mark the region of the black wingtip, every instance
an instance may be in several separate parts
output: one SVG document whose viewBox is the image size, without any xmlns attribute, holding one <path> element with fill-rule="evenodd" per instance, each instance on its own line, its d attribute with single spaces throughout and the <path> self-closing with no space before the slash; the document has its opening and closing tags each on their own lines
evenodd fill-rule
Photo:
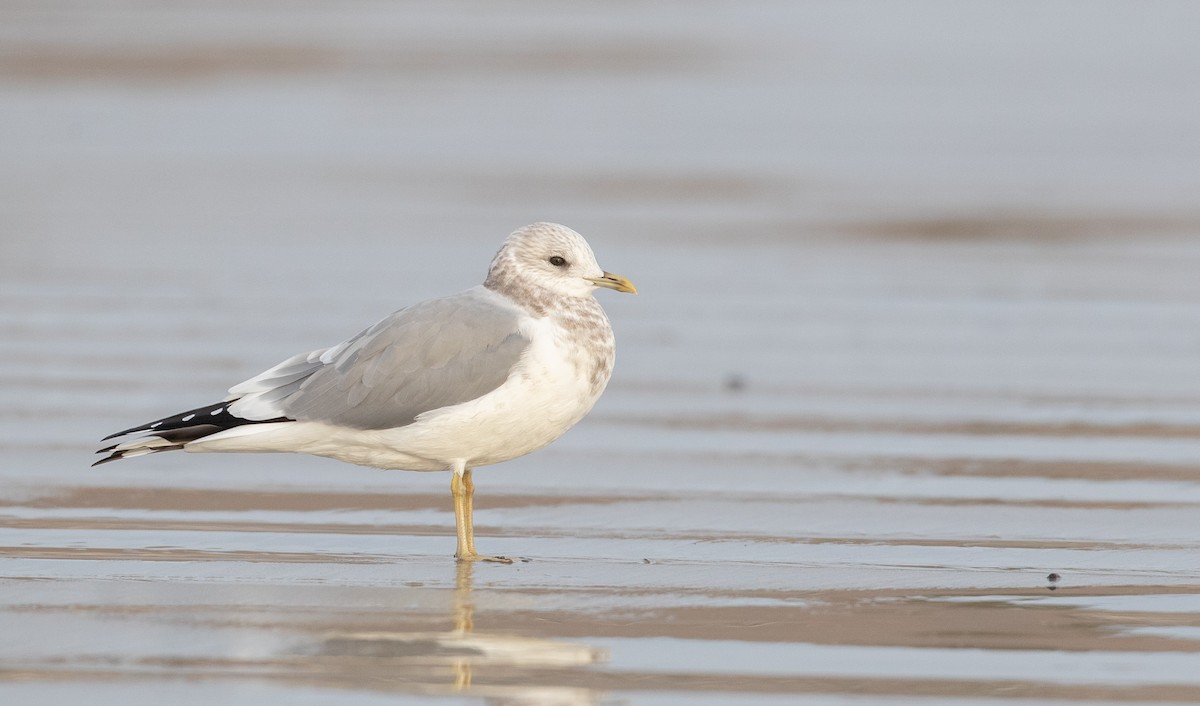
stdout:
<svg viewBox="0 0 1200 706">
<path fill-rule="evenodd" d="M 155 435 L 171 431 L 205 425 L 215 427 L 214 431 L 226 429 L 249 424 L 268 423 L 293 420 L 287 417 L 280 417 L 262 420 L 251 420 L 236 416 L 229 412 L 229 406 L 237 400 L 227 400 L 179 413 L 148 423 L 122 430 L 104 437 L 101 441 L 106 441 L 136 433 L 145 432 Z"/>
<path fill-rule="evenodd" d="M 102 438 L 101 441 L 105 441 L 138 432 L 149 431 L 153 428 L 151 425 L 139 425 L 141 426 L 132 427 L 109 435 Z"/>
<path fill-rule="evenodd" d="M 136 433 L 147 432 L 146 436 L 111 445 L 95 452 L 112 454 L 90 465 L 95 466 L 129 457 L 181 449 L 188 443 L 223 430 L 251 424 L 271 423 L 295 420 L 285 417 L 262 420 L 248 420 L 229 413 L 229 406 L 234 400 L 228 400 L 173 415 L 150 423 L 137 426 L 106 436 L 102 441 L 106 441 Z M 148 446 L 137 443 L 148 439 L 158 439 L 171 445 L 155 444 Z"/>
<path fill-rule="evenodd" d="M 222 416 L 227 416 L 227 409 L 230 402 L 219 402 L 172 415 L 152 422 L 131 427 L 106 436 L 100 441 L 106 441 L 135 433 L 163 431 L 193 426 L 193 419 L 209 421 L 215 411 Z M 195 424 L 203 423 L 198 420 Z"/>
</svg>

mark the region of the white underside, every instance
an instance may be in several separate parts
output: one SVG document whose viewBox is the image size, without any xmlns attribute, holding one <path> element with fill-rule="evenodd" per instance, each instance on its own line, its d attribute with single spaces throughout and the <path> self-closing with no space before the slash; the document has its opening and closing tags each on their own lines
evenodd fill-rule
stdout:
<svg viewBox="0 0 1200 706">
<path fill-rule="evenodd" d="M 588 413 L 603 390 L 593 390 L 587 374 L 578 368 L 581 363 L 565 348 L 550 321 L 529 319 L 522 326 L 530 336 L 530 346 L 506 382 L 490 393 L 469 402 L 423 413 L 411 424 L 394 429 L 374 430 L 354 429 L 313 421 L 254 424 L 227 430 L 187 444 L 183 449 L 193 452 L 296 452 L 328 457 L 355 464 L 386 469 L 429 471 L 471 468 L 510 460 L 539 449 L 558 438 Z"/>
</svg>

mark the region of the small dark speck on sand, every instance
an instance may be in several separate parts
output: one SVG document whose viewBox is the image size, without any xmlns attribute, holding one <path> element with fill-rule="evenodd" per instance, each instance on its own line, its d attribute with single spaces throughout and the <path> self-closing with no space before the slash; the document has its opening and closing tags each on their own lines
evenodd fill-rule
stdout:
<svg viewBox="0 0 1200 706">
<path fill-rule="evenodd" d="M 740 392 L 745 390 L 747 386 L 747 381 L 742 375 L 736 374 L 730 374 L 725 378 L 724 385 L 724 389 L 729 392 Z"/>
<path fill-rule="evenodd" d="M 1057 583 L 1062 577 L 1057 573 L 1050 573 L 1046 578 L 1049 583 L 1048 587 L 1047 585 L 1048 590 L 1054 591 L 1058 589 Z"/>
</svg>

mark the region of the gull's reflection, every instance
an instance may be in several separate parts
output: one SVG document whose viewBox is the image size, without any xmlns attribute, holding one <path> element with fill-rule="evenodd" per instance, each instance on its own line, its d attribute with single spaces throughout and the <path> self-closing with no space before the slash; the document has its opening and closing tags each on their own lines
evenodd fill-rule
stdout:
<svg viewBox="0 0 1200 706">
<path fill-rule="evenodd" d="M 468 692 L 497 704 L 595 704 L 601 693 L 582 687 L 562 686 L 572 681 L 567 674 L 570 669 L 587 666 L 606 659 L 606 652 L 584 645 L 532 637 L 492 633 L 479 633 L 474 630 L 475 605 L 472 562 L 457 562 L 451 606 L 454 629 L 443 632 L 376 631 L 333 634 L 324 639 L 319 651 L 322 656 L 335 658 L 349 671 L 368 679 L 385 680 L 404 689 L 426 693 Z"/>
</svg>

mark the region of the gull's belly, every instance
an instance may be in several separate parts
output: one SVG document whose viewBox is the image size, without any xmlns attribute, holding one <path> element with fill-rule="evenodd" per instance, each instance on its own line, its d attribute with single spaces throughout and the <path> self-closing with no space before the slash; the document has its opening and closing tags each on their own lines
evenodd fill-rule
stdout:
<svg viewBox="0 0 1200 706">
<path fill-rule="evenodd" d="M 417 470 L 443 470 L 461 461 L 469 468 L 511 460 L 541 448 L 557 439 L 585 416 L 597 400 L 588 386 L 573 375 L 547 375 L 544 369 L 539 376 L 525 370 L 515 374 L 497 390 L 471 402 L 426 413 L 411 425 L 381 433 L 383 443 L 400 454 L 430 461 L 421 468 L 414 468 L 413 464 L 392 466 Z"/>
<path fill-rule="evenodd" d="M 557 439 L 588 413 L 599 396 L 570 380 L 533 379 L 515 374 L 506 384 L 478 400 L 430 412 L 409 425 L 393 429 L 363 430 L 314 422 L 271 424 L 248 428 L 245 434 L 188 444 L 188 451 L 274 451 L 299 452 L 327 457 L 354 464 L 392 470 L 447 471 L 460 463 L 469 468 L 504 462 L 535 451 Z"/>
</svg>

